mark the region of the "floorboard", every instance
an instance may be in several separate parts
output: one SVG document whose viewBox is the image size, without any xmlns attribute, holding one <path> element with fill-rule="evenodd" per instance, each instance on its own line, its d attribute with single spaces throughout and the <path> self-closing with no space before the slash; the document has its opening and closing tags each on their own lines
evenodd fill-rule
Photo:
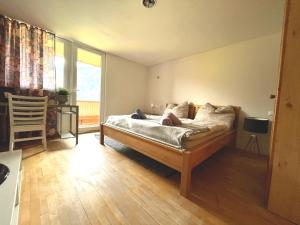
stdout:
<svg viewBox="0 0 300 225">
<path fill-rule="evenodd" d="M 163 225 L 183 225 L 187 224 L 220 225 L 236 224 L 241 225 L 269 225 L 273 224 L 282 225 L 292 224 L 271 213 L 265 209 L 264 198 L 264 180 L 266 169 L 266 159 L 228 150 L 222 150 L 194 170 L 192 180 L 192 194 L 189 200 L 179 195 L 179 174 L 175 173 L 170 177 L 161 176 L 146 168 L 142 164 L 132 160 L 109 147 L 100 146 L 93 134 L 80 135 L 79 144 L 74 148 L 75 141 L 71 139 L 65 141 L 55 140 L 48 142 L 49 151 L 41 152 L 41 146 L 24 148 L 23 153 L 23 179 L 22 183 L 20 225 L 50 225 L 54 224 L 69 225 L 128 224 Z"/>
</svg>

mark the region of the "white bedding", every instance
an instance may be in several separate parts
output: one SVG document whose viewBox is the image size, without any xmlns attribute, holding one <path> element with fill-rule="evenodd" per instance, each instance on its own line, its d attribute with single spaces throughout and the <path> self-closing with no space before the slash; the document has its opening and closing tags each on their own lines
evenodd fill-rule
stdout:
<svg viewBox="0 0 300 225">
<path fill-rule="evenodd" d="M 225 131 L 229 128 L 226 123 L 215 121 L 201 121 L 189 119 L 181 119 L 183 125 L 179 126 L 164 126 L 159 123 L 161 116 L 147 115 L 147 119 L 143 120 L 136 119 L 132 119 L 129 115 L 119 115 L 117 116 L 109 116 L 108 120 L 106 121 L 106 125 L 111 126 L 115 128 L 121 129 L 131 133 L 151 139 L 171 146 L 180 149 L 186 148 L 187 141 L 191 140 L 195 140 L 201 136 L 205 136 L 206 133 L 210 135 L 215 132 Z"/>
</svg>

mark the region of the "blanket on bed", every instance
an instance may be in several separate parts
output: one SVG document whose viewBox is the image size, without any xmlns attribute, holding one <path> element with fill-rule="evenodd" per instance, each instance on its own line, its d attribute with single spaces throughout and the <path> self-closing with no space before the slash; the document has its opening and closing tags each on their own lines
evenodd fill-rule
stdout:
<svg viewBox="0 0 300 225">
<path fill-rule="evenodd" d="M 208 126 L 204 125 L 197 125 L 190 123 L 184 123 L 179 126 L 165 126 L 160 124 L 160 117 L 148 117 L 144 120 L 135 120 L 131 118 L 127 115 L 121 115 L 119 116 L 109 116 L 107 122 L 106 120 L 106 125 L 112 126 L 118 128 L 124 129 L 129 132 L 152 139 L 164 143 L 171 145 L 177 148 L 184 148 L 184 144 L 185 140 L 189 138 L 190 136 L 209 131 Z"/>
</svg>

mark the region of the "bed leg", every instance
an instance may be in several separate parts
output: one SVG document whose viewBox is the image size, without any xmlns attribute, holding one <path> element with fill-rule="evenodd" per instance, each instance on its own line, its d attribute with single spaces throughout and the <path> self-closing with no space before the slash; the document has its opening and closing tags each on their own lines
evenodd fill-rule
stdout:
<svg viewBox="0 0 300 225">
<path fill-rule="evenodd" d="M 190 163 L 190 152 L 184 152 L 183 155 L 183 162 L 181 174 L 181 175 L 180 194 L 184 196 L 184 197 L 188 197 L 190 189 L 191 181 L 191 175 L 192 169 Z"/>
<path fill-rule="evenodd" d="M 100 144 L 103 145 L 104 145 L 104 137 L 103 124 L 100 124 Z"/>
</svg>

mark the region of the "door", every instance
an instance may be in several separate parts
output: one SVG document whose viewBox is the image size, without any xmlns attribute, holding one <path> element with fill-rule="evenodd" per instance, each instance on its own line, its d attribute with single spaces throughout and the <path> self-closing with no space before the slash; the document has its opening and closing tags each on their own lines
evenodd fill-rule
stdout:
<svg viewBox="0 0 300 225">
<path fill-rule="evenodd" d="M 273 212 L 297 224 L 300 224 L 300 178 L 299 174 L 300 168 L 300 83 L 300 66 L 299 62 L 300 54 L 300 0 L 289 0 L 287 2 L 285 23 L 283 40 L 282 45 L 282 60 L 281 64 L 278 94 L 276 105 L 275 123 L 273 129 L 273 135 L 271 143 L 270 176 L 269 192 L 268 209 Z"/>
<path fill-rule="evenodd" d="M 103 61 L 102 52 L 82 46 L 75 46 L 74 50 L 75 60 L 75 72 L 76 94 L 76 103 L 79 107 L 79 132 L 99 131 L 100 124 L 101 118 L 100 119 L 101 111 L 101 86 L 103 86 L 102 81 Z"/>
</svg>

